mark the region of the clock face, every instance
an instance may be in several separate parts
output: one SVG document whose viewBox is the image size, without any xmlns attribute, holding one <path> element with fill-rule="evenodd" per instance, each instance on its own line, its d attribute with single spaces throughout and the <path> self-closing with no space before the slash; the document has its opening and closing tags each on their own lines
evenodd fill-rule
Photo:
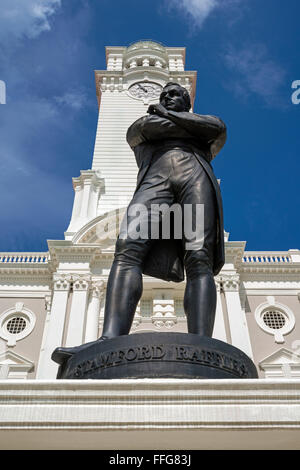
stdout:
<svg viewBox="0 0 300 470">
<path fill-rule="evenodd" d="M 162 87 L 158 84 L 149 82 L 138 82 L 131 86 L 129 90 L 130 93 L 133 97 L 141 99 L 154 99 L 159 97 L 162 91 Z"/>
</svg>

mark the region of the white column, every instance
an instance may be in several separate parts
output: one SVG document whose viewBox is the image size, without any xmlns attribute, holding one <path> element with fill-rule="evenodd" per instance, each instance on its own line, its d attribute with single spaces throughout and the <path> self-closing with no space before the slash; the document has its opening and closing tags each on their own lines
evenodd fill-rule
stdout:
<svg viewBox="0 0 300 470">
<path fill-rule="evenodd" d="M 103 280 L 99 282 L 95 282 L 92 284 L 91 295 L 91 299 L 89 305 L 88 304 L 87 317 L 85 335 L 85 342 L 95 341 L 98 337 L 98 331 L 100 311 L 100 303 L 103 297 L 104 293 L 104 285 Z"/>
<path fill-rule="evenodd" d="M 66 347 L 71 347 L 80 345 L 84 342 L 83 335 L 86 312 L 87 303 L 89 288 L 90 276 L 86 275 L 79 276 L 73 275 L 73 290 L 72 301 L 69 318 L 67 332 L 66 343 Z"/>
<path fill-rule="evenodd" d="M 80 228 L 97 215 L 98 199 L 99 201 L 100 191 L 104 184 L 104 180 L 100 176 L 99 171 L 89 170 L 81 170 L 81 175 L 77 178 L 73 178 L 73 185 L 75 193 L 71 220 L 68 228 L 65 234 L 65 238 L 70 241 L 74 235 Z"/>
<path fill-rule="evenodd" d="M 89 179 L 85 178 L 83 184 L 83 191 L 80 216 L 83 220 L 84 219 L 87 217 L 89 204 L 90 194 L 91 183 L 91 179 Z"/>
<path fill-rule="evenodd" d="M 81 184 L 72 183 L 74 184 L 74 191 L 75 195 L 74 196 L 74 200 L 72 214 L 71 218 L 74 219 L 78 218 L 80 214 L 81 201 L 82 195 L 82 188 Z M 73 180 L 75 179 L 74 177 Z"/>
<path fill-rule="evenodd" d="M 239 293 L 239 277 L 236 273 L 231 275 L 222 276 L 223 286 L 226 302 L 232 345 L 244 351 L 251 359 L 253 356 L 248 327 L 245 313 L 242 308 Z"/>
<path fill-rule="evenodd" d="M 55 274 L 54 277 L 54 290 L 50 315 L 47 315 L 47 321 L 45 325 L 45 329 L 42 344 L 40 356 L 38 365 L 36 379 L 55 379 L 57 374 L 58 365 L 50 359 L 55 348 L 62 345 L 63 333 L 70 286 L 70 276 Z"/>
<path fill-rule="evenodd" d="M 91 184 L 90 191 L 89 202 L 87 215 L 88 219 L 95 217 L 97 211 L 98 199 L 99 199 L 100 185 Z"/>
<path fill-rule="evenodd" d="M 216 312 L 214 328 L 213 333 L 213 338 L 226 342 L 227 342 L 226 330 L 225 325 L 223 307 L 222 309 L 221 292 L 221 283 L 220 279 L 215 279 L 216 286 L 217 290 L 217 301 Z"/>
</svg>

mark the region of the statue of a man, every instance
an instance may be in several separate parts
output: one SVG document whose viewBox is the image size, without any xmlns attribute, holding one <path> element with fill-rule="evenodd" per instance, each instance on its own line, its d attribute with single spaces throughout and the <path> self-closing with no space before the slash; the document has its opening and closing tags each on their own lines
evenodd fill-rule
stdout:
<svg viewBox="0 0 300 470">
<path fill-rule="evenodd" d="M 129 334 L 138 302 L 142 294 L 142 273 L 170 281 L 180 282 L 184 279 L 183 266 L 186 272 L 186 286 L 184 298 L 184 308 L 187 319 L 189 333 L 212 337 L 216 305 L 216 289 L 213 276 L 218 274 L 224 264 L 224 241 L 222 203 L 219 186 L 212 169 L 210 162 L 223 146 L 226 139 L 226 126 L 218 117 L 200 115 L 189 112 L 191 107 L 190 98 L 186 89 L 176 83 L 170 82 L 164 88 L 160 96 L 160 103 L 149 107 L 147 115 L 139 119 L 130 126 L 127 133 L 127 141 L 134 152 L 139 170 L 136 190 L 125 215 L 116 245 L 115 256 L 108 280 L 106 298 L 103 332 L 98 341 Z M 163 211 L 156 210 L 163 205 L 168 208 L 175 204 L 181 208 L 182 226 L 185 227 L 187 222 L 192 225 L 189 232 L 195 232 L 201 223 L 201 238 L 190 243 L 183 229 L 181 239 L 158 239 L 157 234 L 163 220 Z M 141 229 L 139 237 L 132 236 L 131 230 L 138 208 L 142 208 L 143 223 L 151 227 L 150 232 L 156 236 L 143 236 Z M 61 364 L 69 357 L 93 343 L 87 343 L 73 348 L 57 348 L 51 357 L 57 362 Z M 186 206 L 191 210 L 192 217 L 185 221 Z M 203 208 L 201 221 L 197 220 L 197 207 Z"/>
</svg>

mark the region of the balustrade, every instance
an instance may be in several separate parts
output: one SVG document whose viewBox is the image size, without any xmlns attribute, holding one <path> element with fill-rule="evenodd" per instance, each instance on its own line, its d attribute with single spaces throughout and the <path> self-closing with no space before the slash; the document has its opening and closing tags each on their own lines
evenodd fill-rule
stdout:
<svg viewBox="0 0 300 470">
<path fill-rule="evenodd" d="M 48 263 L 49 259 L 49 253 L 16 253 L 10 252 L 8 253 L 0 253 L 0 263 Z"/>
<path fill-rule="evenodd" d="M 247 252 L 249 253 L 245 253 L 242 259 L 243 264 L 244 263 L 256 263 L 265 264 L 269 263 L 274 264 L 292 263 L 292 260 L 291 255 L 285 252 L 264 252 L 266 253 L 258 252 Z"/>
</svg>

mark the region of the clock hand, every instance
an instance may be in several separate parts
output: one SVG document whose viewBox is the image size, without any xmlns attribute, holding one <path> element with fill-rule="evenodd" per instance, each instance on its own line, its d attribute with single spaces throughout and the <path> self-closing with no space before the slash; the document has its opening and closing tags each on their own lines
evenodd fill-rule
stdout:
<svg viewBox="0 0 300 470">
<path fill-rule="evenodd" d="M 148 90 L 145 88 L 140 84 L 138 84 L 139 89 L 140 88 L 147 93 L 148 93 Z"/>
</svg>

